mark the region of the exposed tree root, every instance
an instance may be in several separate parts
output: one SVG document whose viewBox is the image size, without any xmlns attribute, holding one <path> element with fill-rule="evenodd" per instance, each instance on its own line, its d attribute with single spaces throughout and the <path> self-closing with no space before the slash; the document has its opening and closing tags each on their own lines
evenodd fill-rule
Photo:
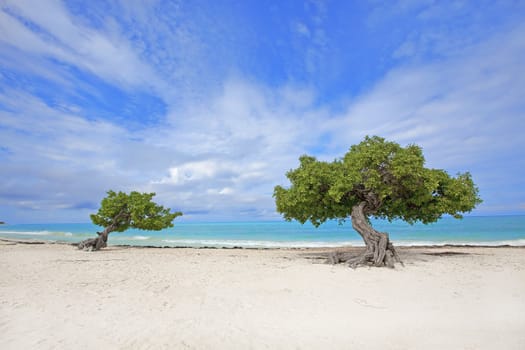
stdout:
<svg viewBox="0 0 525 350">
<path fill-rule="evenodd" d="M 367 202 L 364 201 L 354 207 L 351 214 L 352 224 L 353 228 L 361 235 L 366 245 L 366 249 L 362 254 L 357 256 L 346 253 L 340 253 L 336 252 L 331 254 L 328 258 L 327 262 L 332 264 L 343 263 L 347 263 L 350 267 L 355 268 L 358 266 L 374 266 L 378 267 L 385 266 L 392 268 L 396 262 L 403 264 L 393 245 L 390 241 L 387 233 L 377 231 L 371 227 L 365 213 L 367 210 Z"/>
<path fill-rule="evenodd" d="M 103 232 L 97 232 L 98 236 L 99 237 L 87 239 L 78 243 L 78 249 L 81 249 L 87 251 L 96 251 L 106 247 L 107 245 L 107 236 L 106 234 L 105 236 Z"/>
<path fill-rule="evenodd" d="M 375 267 L 385 266 L 390 268 L 394 268 L 395 262 L 400 263 L 403 267 L 404 265 L 392 244 L 390 242 L 390 245 L 385 251 L 383 260 L 378 263 L 376 259 L 374 259 L 375 255 L 373 252 L 366 250 L 361 254 L 357 255 L 347 252 L 333 252 L 329 254 L 327 258 L 326 263 L 331 264 L 335 264 L 346 263 L 349 267 L 354 268 L 361 266 L 377 266 Z M 379 258 L 381 254 L 377 254 Z"/>
</svg>

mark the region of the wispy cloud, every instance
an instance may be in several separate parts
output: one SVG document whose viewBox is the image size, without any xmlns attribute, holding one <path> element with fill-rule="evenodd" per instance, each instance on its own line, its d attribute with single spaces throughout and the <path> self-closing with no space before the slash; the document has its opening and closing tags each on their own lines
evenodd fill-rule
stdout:
<svg viewBox="0 0 525 350">
<path fill-rule="evenodd" d="M 444 167 L 459 164 L 447 161 L 443 154 L 463 153 L 467 157 L 475 155 L 472 159 L 477 160 L 480 154 L 496 154 L 514 149 L 523 142 L 519 136 L 520 128 L 524 123 L 521 117 L 523 113 L 522 94 L 525 90 L 523 64 L 525 45 L 522 38 L 525 33 L 525 27 L 520 26 L 502 35 L 496 35 L 452 58 L 426 64 L 410 65 L 392 70 L 388 75 L 369 92 L 350 105 L 345 119 L 352 131 L 351 138 L 360 137 L 366 133 L 387 135 L 401 142 L 415 142 L 429 147 L 430 154 L 444 162 Z"/>
<path fill-rule="evenodd" d="M 156 142 L 168 148 L 176 149 L 186 156 L 172 160 L 172 164 L 164 175 L 151 181 L 150 186 L 167 196 L 181 196 L 187 199 L 182 201 L 196 211 L 200 204 L 205 202 L 210 210 L 228 215 L 235 215 L 234 210 L 239 210 L 246 202 L 253 203 L 258 214 L 273 212 L 272 191 L 276 183 L 283 182 L 284 174 L 296 161 L 297 157 L 317 142 L 319 135 L 312 131 L 312 126 L 322 124 L 327 115 L 325 111 L 313 107 L 311 94 L 304 90 L 293 90 L 287 87 L 275 90 L 236 79 L 226 82 L 221 93 L 211 99 L 203 106 L 195 106 L 183 112 L 174 113 L 169 123 L 154 131 Z M 227 196 L 229 205 L 223 205 Z"/>
<path fill-rule="evenodd" d="M 14 221 L 85 221 L 107 189 L 157 191 L 160 202 L 187 213 L 186 218 L 214 219 L 223 218 L 277 218 L 271 191 L 276 184 L 286 185 L 285 172 L 297 165 L 297 158 L 306 152 L 327 160 L 340 156 L 365 135 L 377 134 L 404 144 L 415 143 L 423 146 L 429 165 L 453 172 L 471 170 L 485 200 L 478 212 L 523 212 L 523 161 L 524 97 L 525 27 L 519 23 L 519 10 L 505 18 L 504 11 L 512 5 L 498 5 L 494 17 L 482 11 L 471 20 L 467 14 L 473 3 L 455 8 L 448 4 L 401 1 L 394 6 L 369 4 L 349 9 L 348 16 L 368 42 L 340 29 L 348 15 L 328 2 L 313 1 L 297 12 L 288 12 L 286 3 L 267 8 L 227 5 L 192 6 L 186 3 L 151 1 L 91 2 L 87 7 L 70 1 L 3 1 L 0 13 L 0 172 L 0 211 Z M 251 12 L 266 16 L 263 23 L 234 14 Z M 453 16 L 449 26 L 441 19 L 443 11 Z M 405 28 L 399 18 L 411 23 L 415 28 Z M 489 29 L 482 24 L 495 17 Z M 387 29 L 398 23 L 399 32 Z"/>
<path fill-rule="evenodd" d="M 87 27 L 72 19 L 66 8 L 59 1 L 41 1 L 37 2 L 21 0 L 4 5 L 0 20 L 3 40 L 6 45 L 42 60 L 53 59 L 84 69 L 102 78 L 107 79 L 124 87 L 156 84 L 159 79 L 149 67 L 140 60 L 117 29 L 103 32 Z"/>
</svg>

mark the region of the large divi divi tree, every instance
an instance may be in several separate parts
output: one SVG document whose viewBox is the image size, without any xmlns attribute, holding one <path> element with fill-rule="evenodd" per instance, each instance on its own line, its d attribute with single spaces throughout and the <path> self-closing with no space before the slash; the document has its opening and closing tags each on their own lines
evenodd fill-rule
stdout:
<svg viewBox="0 0 525 350">
<path fill-rule="evenodd" d="M 344 220 L 350 218 L 354 229 L 360 234 L 367 248 L 361 256 L 331 255 L 332 263 L 346 261 L 350 266 L 369 265 L 393 267 L 396 260 L 400 260 L 387 233 L 377 231 L 370 224 L 370 217 L 391 220 L 400 219 L 412 224 L 418 221 L 426 224 L 437 221 L 445 214 L 449 214 L 456 218 L 462 218 L 461 213 L 470 212 L 481 200 L 478 195 L 478 190 L 468 172 L 452 177 L 443 170 L 426 168 L 421 148 L 416 145 L 404 147 L 376 136 L 367 137 L 361 143 L 352 146 L 343 158 L 330 162 L 319 161 L 310 156 L 300 156 L 300 166 L 286 174 L 291 183 L 289 188 L 275 186 L 274 195 L 278 211 L 289 221 L 295 219 L 302 223 L 309 221 L 317 227 L 327 220 L 334 219 Z"/>
<path fill-rule="evenodd" d="M 91 214 L 91 220 L 96 225 L 104 227 L 103 231 L 97 232 L 98 237 L 85 240 L 79 243 L 78 248 L 88 250 L 98 250 L 107 246 L 108 235 L 112 232 L 122 232 L 130 228 L 134 228 L 144 230 L 152 230 L 156 231 L 173 226 L 173 220 L 177 217 L 183 214 L 180 212 L 171 213 L 169 208 L 156 204 L 152 200 L 156 193 L 140 193 L 134 191 L 128 194 L 123 192 L 115 192 L 110 190 L 102 201 L 101 206 L 96 214 Z"/>
</svg>

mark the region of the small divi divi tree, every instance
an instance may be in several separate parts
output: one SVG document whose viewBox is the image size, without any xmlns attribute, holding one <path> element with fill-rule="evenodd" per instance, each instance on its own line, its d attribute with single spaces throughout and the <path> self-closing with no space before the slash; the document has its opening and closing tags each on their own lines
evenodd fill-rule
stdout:
<svg viewBox="0 0 525 350">
<path fill-rule="evenodd" d="M 177 217 L 183 214 L 180 212 L 171 213 L 169 208 L 165 208 L 153 202 L 152 199 L 156 193 L 140 193 L 134 191 L 128 194 L 123 192 L 116 192 L 109 190 L 105 198 L 101 202 L 101 206 L 96 214 L 90 214 L 92 222 L 96 225 L 104 227 L 103 232 L 97 232 L 98 237 L 85 240 L 78 244 L 78 249 L 93 250 L 98 250 L 107 246 L 108 235 L 112 232 L 122 232 L 130 228 L 134 228 L 144 230 L 152 230 L 156 231 L 173 226 L 173 220 Z"/>
<path fill-rule="evenodd" d="M 343 220 L 350 218 L 354 229 L 360 234 L 367 248 L 361 256 L 350 256 L 346 254 L 332 254 L 330 260 L 334 263 L 347 261 L 350 266 L 367 265 L 394 267 L 394 260 L 401 262 L 387 233 L 376 231 L 370 224 L 370 217 L 392 220 L 400 219 L 412 224 L 418 221 L 426 224 L 437 221 L 445 214 L 449 214 L 456 218 L 462 218 L 461 213 L 470 212 L 481 200 L 478 195 L 478 190 L 468 172 L 452 177 L 443 170 L 424 168 L 424 159 L 421 148 L 415 145 L 404 147 L 376 136 L 367 137 L 361 143 L 352 146 L 343 158 L 330 162 L 319 161 L 310 156 L 300 156 L 300 166 L 286 174 L 292 185 L 287 189 L 276 185 L 274 192 L 277 209 L 288 221 L 295 219 L 302 223 L 309 221 L 317 227 L 327 220 L 334 219 Z"/>
</svg>

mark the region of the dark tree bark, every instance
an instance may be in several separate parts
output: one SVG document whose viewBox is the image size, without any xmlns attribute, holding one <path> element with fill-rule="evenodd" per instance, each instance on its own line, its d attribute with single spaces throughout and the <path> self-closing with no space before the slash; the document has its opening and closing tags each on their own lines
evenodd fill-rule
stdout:
<svg viewBox="0 0 525 350">
<path fill-rule="evenodd" d="M 129 220 L 129 216 L 123 209 L 113 220 L 113 222 L 101 232 L 97 232 L 98 237 L 94 238 L 87 239 L 83 241 L 78 244 L 78 249 L 86 250 L 91 251 L 96 251 L 106 247 L 109 233 L 110 233 L 116 230 L 121 220 Z"/>
<path fill-rule="evenodd" d="M 363 201 L 352 208 L 351 219 L 353 228 L 360 234 L 364 241 L 366 247 L 364 253 L 358 256 L 354 256 L 347 253 L 332 253 L 328 258 L 328 262 L 334 264 L 347 262 L 350 267 L 354 268 L 360 265 L 377 266 L 385 266 L 393 268 L 395 261 L 403 264 L 396 251 L 393 245 L 390 241 L 387 233 L 377 231 L 369 224 L 368 215 L 376 209 L 370 209 L 368 201 Z"/>
<path fill-rule="evenodd" d="M 109 233 L 113 230 L 108 230 L 111 226 L 102 231 L 103 232 L 97 232 L 98 237 L 94 238 L 87 239 L 83 241 L 81 241 L 78 245 L 78 249 L 88 250 L 89 251 L 94 251 L 102 249 L 100 248 L 105 248 L 107 245 L 107 241 Z"/>
</svg>

